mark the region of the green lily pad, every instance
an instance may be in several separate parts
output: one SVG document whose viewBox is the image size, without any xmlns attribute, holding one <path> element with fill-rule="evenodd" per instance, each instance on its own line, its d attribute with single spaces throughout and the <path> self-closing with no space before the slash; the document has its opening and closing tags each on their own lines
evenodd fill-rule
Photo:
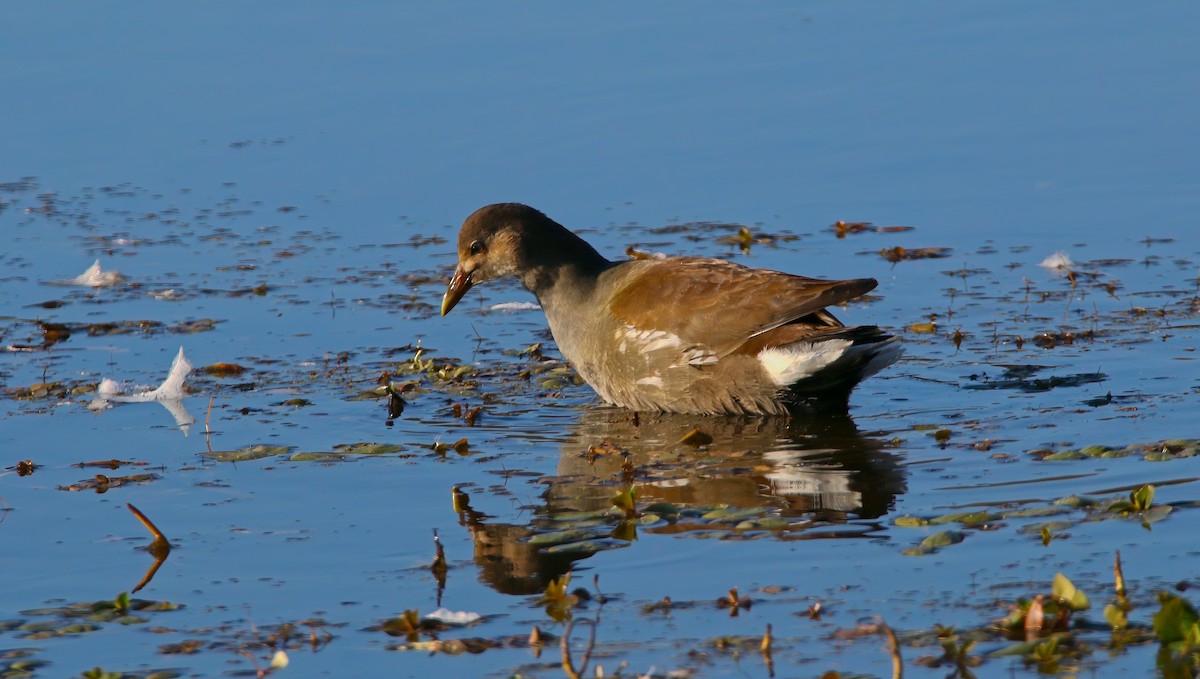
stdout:
<svg viewBox="0 0 1200 679">
<path fill-rule="evenodd" d="M 369 442 L 359 442 L 355 443 L 339 444 L 333 446 L 334 450 L 340 453 L 356 455 L 376 455 L 396 453 L 404 451 L 404 446 L 396 444 Z"/>
<path fill-rule="evenodd" d="M 969 526 L 975 526 L 995 521 L 1001 518 L 1000 514 L 995 514 L 987 512 L 968 512 L 966 513 L 953 513 L 933 518 L 928 521 L 932 525 L 942 525 L 950 523 L 957 523 Z"/>
<path fill-rule="evenodd" d="M 227 462 L 248 461 L 289 453 L 290 448 L 285 446 L 259 444 L 236 450 L 226 451 L 214 451 L 202 453 L 203 456 L 214 460 Z"/>
<path fill-rule="evenodd" d="M 346 456 L 338 453 L 324 452 L 297 452 L 290 456 L 289 460 L 296 462 L 337 462 L 345 460 Z"/>
<path fill-rule="evenodd" d="M 958 531 L 947 530 L 935 533 L 927 537 L 916 546 L 908 549 L 903 550 L 902 554 L 913 556 L 925 555 L 933 553 L 944 547 L 962 542 L 965 538 L 964 534 Z"/>
</svg>

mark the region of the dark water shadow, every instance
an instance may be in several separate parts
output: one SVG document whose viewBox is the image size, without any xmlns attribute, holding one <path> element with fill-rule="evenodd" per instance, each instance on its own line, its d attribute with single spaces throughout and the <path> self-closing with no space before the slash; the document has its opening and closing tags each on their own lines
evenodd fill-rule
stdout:
<svg viewBox="0 0 1200 679">
<path fill-rule="evenodd" d="M 1042 392 L 1062 387 L 1076 387 L 1104 382 L 1108 378 L 1106 374 L 1098 372 L 1061 375 L 1053 375 L 1046 377 L 1036 377 L 1037 373 L 1046 368 L 1046 366 L 1032 365 L 999 365 L 1005 372 L 998 378 L 990 378 L 986 375 L 973 375 L 969 378 L 975 382 L 963 386 L 964 389 L 975 390 L 989 390 L 1004 389 L 1017 390 L 1028 393 Z"/>
<path fill-rule="evenodd" d="M 520 595 L 541 593 L 549 582 L 570 570 L 575 562 L 595 552 L 555 550 L 530 539 L 577 525 L 561 517 L 576 517 L 589 537 L 611 544 L 629 538 L 621 535 L 618 519 L 605 524 L 595 517 L 611 509 L 613 496 L 633 483 L 638 488 L 638 510 L 661 503 L 688 508 L 730 507 L 749 510 L 747 516 L 768 516 L 787 527 L 777 531 L 782 539 L 796 536 L 794 526 L 830 527 L 855 521 L 871 525 L 857 530 L 826 532 L 822 537 L 858 537 L 877 528 L 870 520 L 886 515 L 906 488 L 906 473 L 895 456 L 884 449 L 883 439 L 862 434 L 848 413 L 801 414 L 786 418 L 707 417 L 633 414 L 622 409 L 595 407 L 582 410 L 576 425 L 562 444 L 557 476 L 544 479 L 547 486 L 526 524 L 500 523 L 469 509 L 460 513 L 463 524 L 471 531 L 482 582 L 500 592 Z M 683 532 L 685 520 L 642 529 L 646 532 Z M 700 447 L 679 442 L 697 429 L 709 441 Z"/>
</svg>

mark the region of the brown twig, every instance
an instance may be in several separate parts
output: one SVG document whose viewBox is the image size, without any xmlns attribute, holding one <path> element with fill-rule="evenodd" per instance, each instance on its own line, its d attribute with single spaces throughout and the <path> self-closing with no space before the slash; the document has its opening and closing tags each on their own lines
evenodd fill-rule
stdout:
<svg viewBox="0 0 1200 679">
<path fill-rule="evenodd" d="M 768 670 L 769 677 L 774 677 L 774 664 L 772 654 L 772 646 L 773 640 L 772 629 L 772 625 L 768 624 L 764 635 L 761 641 L 760 648 L 765 664 Z"/>
<path fill-rule="evenodd" d="M 892 675 L 893 679 L 902 679 L 903 675 L 903 665 L 898 640 L 892 629 L 880 618 L 876 618 L 873 623 L 860 625 L 858 629 L 860 633 L 869 634 L 879 634 L 883 636 L 887 639 L 893 667 L 893 671 Z"/>
<path fill-rule="evenodd" d="M 1118 549 L 1115 554 L 1114 565 L 1114 570 L 1115 592 L 1118 597 L 1126 597 L 1126 585 L 1121 562 L 1120 553 Z"/>
<path fill-rule="evenodd" d="M 170 554 L 171 547 L 167 538 L 147 516 L 130 503 L 126 503 L 128 508 L 151 533 L 155 537 L 147 550 L 155 558 L 155 562 L 146 573 L 138 584 L 132 590 L 133 594 L 137 592 L 149 583 Z"/>
<path fill-rule="evenodd" d="M 211 440 L 211 431 L 210 424 L 215 396 L 212 396 L 208 405 L 205 421 L 206 443 L 209 453 L 212 453 Z"/>
<path fill-rule="evenodd" d="M 131 594 L 136 593 L 146 586 L 151 581 L 165 561 L 165 556 L 161 558 L 156 557 L 154 562 L 144 575 L 140 582 L 131 590 Z"/>
<path fill-rule="evenodd" d="M 896 636 L 892 629 L 881 621 L 880 624 L 882 631 L 888 641 L 893 665 L 893 679 L 902 679 L 903 675 L 903 665 L 898 641 Z"/>
<path fill-rule="evenodd" d="M 166 542 L 167 538 L 149 518 L 142 512 L 129 502 L 127 506 L 131 511 L 153 535 L 156 542 L 161 541 Z"/>
<path fill-rule="evenodd" d="M 565 631 L 560 643 L 562 655 L 562 666 L 569 679 L 580 679 L 582 675 L 587 669 L 595 642 L 596 631 L 594 621 L 589 619 L 572 619 Z M 577 622 L 587 624 L 589 628 L 589 636 L 587 645 L 584 651 L 580 667 L 576 670 L 572 661 L 570 649 L 570 639 L 573 629 Z"/>
</svg>

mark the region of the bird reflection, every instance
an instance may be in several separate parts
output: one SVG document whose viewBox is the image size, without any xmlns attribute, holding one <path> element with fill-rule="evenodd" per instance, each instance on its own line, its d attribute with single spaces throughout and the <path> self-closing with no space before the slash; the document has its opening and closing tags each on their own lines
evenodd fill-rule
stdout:
<svg viewBox="0 0 1200 679">
<path fill-rule="evenodd" d="M 639 507 L 661 502 L 684 507 L 724 506 L 762 509 L 789 520 L 822 527 L 883 517 L 906 489 L 905 471 L 879 438 L 863 435 L 846 412 L 799 413 L 787 418 L 705 417 L 658 414 L 634 414 L 624 409 L 591 407 L 581 411 L 579 420 L 563 444 L 558 469 L 526 524 L 496 523 L 464 502 L 459 505 L 460 520 L 472 533 L 481 579 L 498 592 L 521 595 L 538 593 L 589 553 L 550 553 L 544 544 L 528 544 L 529 537 L 558 528 L 553 517 L 569 512 L 604 511 L 611 507 L 613 496 L 631 484 L 637 486 Z M 827 533 L 823 537 L 862 534 L 861 530 Z M 676 527 L 650 532 L 679 532 Z"/>
</svg>

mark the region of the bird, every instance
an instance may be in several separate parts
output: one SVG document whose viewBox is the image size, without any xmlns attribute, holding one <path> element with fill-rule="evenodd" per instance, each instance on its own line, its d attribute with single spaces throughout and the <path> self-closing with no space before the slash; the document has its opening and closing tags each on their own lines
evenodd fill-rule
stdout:
<svg viewBox="0 0 1200 679">
<path fill-rule="evenodd" d="M 878 285 L 875 279 L 824 280 L 746 266 L 720 259 L 695 257 L 650 257 L 611 262 L 579 236 L 533 207 L 518 203 L 498 203 L 479 208 L 464 221 L 457 240 L 457 265 L 441 301 L 441 315 L 446 316 L 473 286 L 495 279 L 514 276 L 539 302 L 561 356 L 605 402 L 635 411 L 706 415 L 787 415 L 802 407 L 846 409 L 851 390 L 858 382 L 897 361 L 903 350 L 897 339 L 875 326 L 846 327 L 825 308 L 861 297 Z"/>
</svg>

